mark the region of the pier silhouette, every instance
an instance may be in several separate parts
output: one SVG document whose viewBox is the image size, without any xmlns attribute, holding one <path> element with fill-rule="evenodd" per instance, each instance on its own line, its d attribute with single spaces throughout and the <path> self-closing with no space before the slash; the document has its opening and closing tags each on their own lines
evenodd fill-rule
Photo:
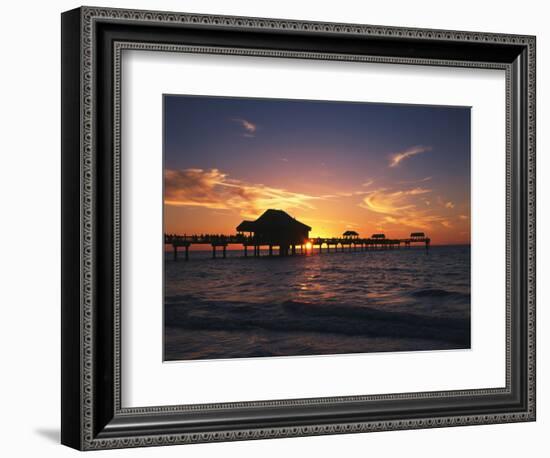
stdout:
<svg viewBox="0 0 550 458">
<path fill-rule="evenodd" d="M 395 249 L 403 247 L 410 248 L 412 244 L 424 244 L 427 250 L 430 245 L 430 239 L 422 232 L 412 232 L 409 238 L 388 238 L 382 233 L 373 234 L 371 237 L 363 238 L 356 231 L 346 231 L 339 237 L 309 237 L 310 227 L 300 222 L 283 211 L 269 209 L 255 221 L 244 221 L 236 227 L 236 235 L 210 234 L 195 234 L 189 235 L 165 234 L 165 244 L 172 245 L 174 260 L 178 260 L 178 248 L 184 248 L 184 259 L 189 261 L 189 248 L 193 245 L 210 245 L 212 249 L 212 258 L 217 258 L 219 249 L 222 258 L 226 258 L 226 254 L 228 245 L 242 245 L 244 257 L 249 257 L 249 249 L 253 250 L 251 257 L 260 257 L 262 248 L 267 248 L 267 256 L 274 256 L 274 250 L 278 251 L 279 256 L 309 255 L 326 253 L 349 252 Z"/>
</svg>

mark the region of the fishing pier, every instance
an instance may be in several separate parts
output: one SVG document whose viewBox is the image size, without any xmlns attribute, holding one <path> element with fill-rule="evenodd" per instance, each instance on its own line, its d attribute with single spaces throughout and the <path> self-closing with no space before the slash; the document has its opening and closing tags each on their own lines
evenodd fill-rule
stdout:
<svg viewBox="0 0 550 458">
<path fill-rule="evenodd" d="M 326 238 L 316 237 L 310 238 L 308 235 L 311 228 L 299 222 L 280 210 L 269 210 L 255 222 L 244 221 L 237 227 L 238 233 L 234 235 L 201 234 L 189 235 L 165 234 L 165 244 L 172 246 L 174 260 L 178 260 L 179 253 L 183 251 L 185 261 L 189 260 L 189 253 L 191 245 L 210 245 L 212 250 L 212 258 L 226 258 L 228 245 L 242 245 L 243 257 L 312 255 L 316 254 L 344 252 L 363 252 L 377 250 L 385 250 L 398 249 L 402 247 L 409 248 L 414 244 L 423 244 L 427 250 L 430 245 L 430 239 L 422 232 L 411 233 L 409 238 L 398 239 L 386 238 L 385 234 L 375 234 L 367 238 L 361 238 L 356 231 L 345 231 L 341 237 L 334 237 Z"/>
<path fill-rule="evenodd" d="M 262 250 L 266 252 L 262 256 L 272 256 L 276 255 L 283 256 L 306 255 L 343 252 L 360 252 L 378 250 L 398 249 L 402 247 L 410 248 L 412 244 L 424 244 L 427 250 L 430 245 L 430 239 L 426 237 L 412 237 L 404 239 L 372 238 L 358 238 L 354 239 L 344 238 L 309 238 L 305 243 L 288 247 L 256 241 L 252 238 L 235 235 L 231 236 L 201 235 L 182 236 L 176 235 L 165 235 L 165 243 L 172 246 L 174 260 L 178 260 L 180 248 L 185 260 L 189 260 L 189 249 L 191 245 L 210 245 L 212 249 L 212 258 L 226 258 L 228 245 L 242 245 L 244 257 L 252 256 L 257 257 L 261 256 Z"/>
</svg>

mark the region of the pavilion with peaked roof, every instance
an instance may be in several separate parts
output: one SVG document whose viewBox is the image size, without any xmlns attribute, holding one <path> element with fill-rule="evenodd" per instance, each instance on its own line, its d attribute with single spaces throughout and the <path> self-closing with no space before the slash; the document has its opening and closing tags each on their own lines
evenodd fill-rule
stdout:
<svg viewBox="0 0 550 458">
<path fill-rule="evenodd" d="M 426 238 L 424 232 L 414 232 L 410 234 L 410 238 L 414 240 L 415 239 L 422 239 Z"/>
<path fill-rule="evenodd" d="M 268 209 L 258 218 L 254 221 L 243 221 L 237 226 L 236 230 L 240 233 L 248 233 L 253 236 L 254 244 L 259 245 L 279 246 L 282 253 L 287 253 L 290 246 L 292 246 L 294 251 L 296 245 L 304 245 L 308 240 L 311 227 L 297 220 L 282 210 Z"/>
<path fill-rule="evenodd" d="M 343 235 L 344 238 L 348 238 L 355 239 L 359 237 L 359 235 L 356 231 L 350 230 L 348 230 L 344 232 Z"/>
<path fill-rule="evenodd" d="M 386 239 L 385 234 L 381 233 L 376 233 L 378 234 L 374 234 L 370 237 L 373 239 Z"/>
</svg>

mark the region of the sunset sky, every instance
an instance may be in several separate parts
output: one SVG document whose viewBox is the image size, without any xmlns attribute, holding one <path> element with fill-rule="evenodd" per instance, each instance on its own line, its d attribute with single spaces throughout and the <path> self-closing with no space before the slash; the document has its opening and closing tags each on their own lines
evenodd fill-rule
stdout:
<svg viewBox="0 0 550 458">
<path fill-rule="evenodd" d="M 470 243 L 470 109 L 466 107 L 443 107 L 408 105 L 188 96 L 168 96 L 164 98 L 165 132 L 165 232 L 181 234 L 207 233 L 234 234 L 236 226 L 244 219 L 254 219 L 270 208 L 283 210 L 312 227 L 311 237 L 337 236 L 350 229 L 365 237 L 379 231 L 396 238 L 408 237 L 411 232 L 423 231 L 437 244 Z"/>
</svg>

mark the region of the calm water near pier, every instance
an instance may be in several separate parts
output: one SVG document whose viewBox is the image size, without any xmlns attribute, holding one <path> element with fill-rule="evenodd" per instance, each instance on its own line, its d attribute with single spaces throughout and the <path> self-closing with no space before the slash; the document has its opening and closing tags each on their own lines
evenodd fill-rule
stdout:
<svg viewBox="0 0 550 458">
<path fill-rule="evenodd" d="M 241 252 L 228 251 L 228 259 L 211 260 L 211 251 L 192 251 L 190 261 L 173 262 L 171 253 L 165 254 L 165 360 L 174 360 L 333 354 L 470 348 L 470 246 L 433 246 L 428 252 L 422 247 L 406 249 L 365 252 L 318 254 L 306 256 L 243 258 Z"/>
</svg>

